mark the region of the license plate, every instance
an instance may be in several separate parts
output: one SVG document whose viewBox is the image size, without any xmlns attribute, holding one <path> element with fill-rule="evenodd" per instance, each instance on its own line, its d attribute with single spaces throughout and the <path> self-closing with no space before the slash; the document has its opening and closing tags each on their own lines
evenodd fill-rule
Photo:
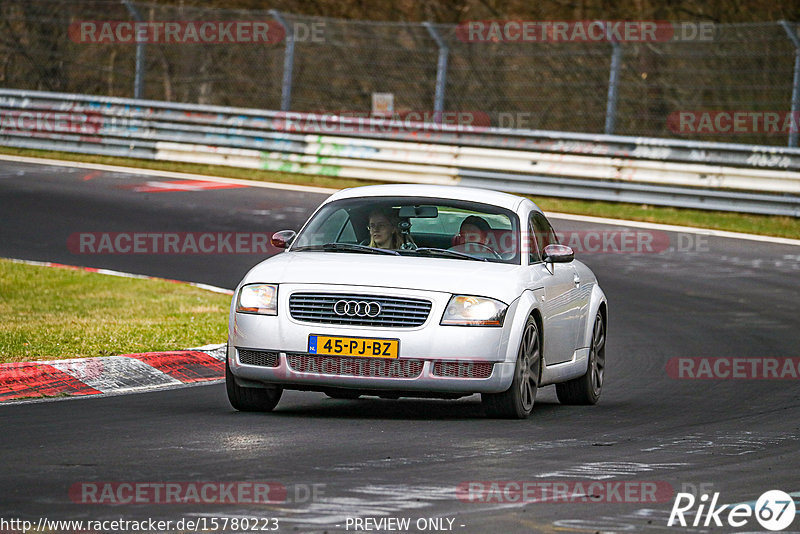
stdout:
<svg viewBox="0 0 800 534">
<path fill-rule="evenodd" d="M 308 352 L 312 354 L 344 356 L 387 358 L 398 358 L 399 350 L 399 340 L 366 338 L 343 337 L 333 336 L 309 335 Z"/>
</svg>

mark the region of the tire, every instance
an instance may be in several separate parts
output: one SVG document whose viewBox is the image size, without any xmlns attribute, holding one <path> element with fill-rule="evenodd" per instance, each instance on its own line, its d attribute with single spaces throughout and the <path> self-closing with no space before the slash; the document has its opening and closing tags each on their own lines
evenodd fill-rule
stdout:
<svg viewBox="0 0 800 534">
<path fill-rule="evenodd" d="M 333 392 L 331 391 L 325 392 L 326 396 L 333 399 L 346 400 L 353 400 L 358 399 L 362 396 L 359 392 L 353 391 L 348 391 L 345 390 Z"/>
<path fill-rule="evenodd" d="M 562 404 L 573 405 L 592 405 L 598 402 L 601 393 L 604 377 L 605 359 L 606 326 L 603 320 L 602 314 L 598 312 L 594 324 L 589 359 L 586 372 L 582 377 L 562 383 L 556 385 L 557 398 Z"/>
<path fill-rule="evenodd" d="M 519 349 L 512 383 L 509 389 L 501 393 L 489 394 L 485 393 L 481 395 L 482 403 L 488 416 L 493 418 L 516 419 L 523 419 L 529 416 L 533 408 L 541 373 L 541 342 L 536 322 L 533 317 L 529 317 L 525 325 Z"/>
<path fill-rule="evenodd" d="M 255 411 L 268 412 L 273 410 L 278 403 L 282 395 L 283 389 L 279 387 L 261 388 L 250 388 L 237 385 L 226 358 L 226 386 L 228 398 L 230 403 L 236 410 L 243 411 Z"/>
</svg>

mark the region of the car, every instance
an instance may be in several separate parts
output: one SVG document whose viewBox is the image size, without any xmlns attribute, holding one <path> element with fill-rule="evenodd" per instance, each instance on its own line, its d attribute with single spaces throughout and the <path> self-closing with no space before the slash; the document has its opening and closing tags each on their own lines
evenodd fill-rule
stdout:
<svg viewBox="0 0 800 534">
<path fill-rule="evenodd" d="M 254 266 L 237 286 L 231 303 L 226 368 L 227 394 L 233 408 L 243 411 L 271 411 L 277 406 L 283 390 L 319 391 L 337 399 L 355 399 L 361 396 L 455 398 L 478 394 L 487 415 L 496 418 L 525 418 L 531 413 L 538 388 L 554 384 L 560 403 L 588 405 L 597 403 L 603 386 L 608 313 L 607 300 L 590 268 L 575 259 L 573 249 L 560 243 L 544 213 L 529 199 L 495 191 L 451 185 L 390 184 L 343 189 L 325 200 L 297 233 L 289 229 L 272 234 L 271 243 L 283 251 Z"/>
</svg>

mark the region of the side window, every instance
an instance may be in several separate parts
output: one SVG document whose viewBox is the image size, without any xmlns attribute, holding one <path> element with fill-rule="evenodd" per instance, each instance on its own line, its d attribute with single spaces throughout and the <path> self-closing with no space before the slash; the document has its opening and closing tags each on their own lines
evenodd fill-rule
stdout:
<svg viewBox="0 0 800 534">
<path fill-rule="evenodd" d="M 528 225 L 528 236 L 529 258 L 529 263 L 532 264 L 542 261 L 539 247 L 539 243 L 537 243 L 537 235 L 533 214 L 530 215 Z"/>
<path fill-rule="evenodd" d="M 353 231 L 348 212 L 344 209 L 340 209 L 330 215 L 319 229 L 319 233 L 316 238 L 320 243 L 337 242 L 335 241 L 346 242 L 347 236 L 353 235 Z"/>
<path fill-rule="evenodd" d="M 534 228 L 534 232 L 536 236 L 536 240 L 539 247 L 539 252 L 543 251 L 545 247 L 551 244 L 558 244 L 558 240 L 552 227 L 546 219 L 541 213 L 535 212 L 532 216 Z"/>
<path fill-rule="evenodd" d="M 337 242 L 343 243 L 347 243 L 356 244 L 358 240 L 355 231 L 353 227 L 353 223 L 352 219 L 348 219 L 341 231 Z"/>
</svg>

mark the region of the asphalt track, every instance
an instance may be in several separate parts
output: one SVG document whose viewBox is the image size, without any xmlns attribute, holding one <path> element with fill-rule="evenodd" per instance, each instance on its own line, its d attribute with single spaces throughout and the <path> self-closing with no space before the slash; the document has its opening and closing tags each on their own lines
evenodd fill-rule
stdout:
<svg viewBox="0 0 800 534">
<path fill-rule="evenodd" d="M 653 254 L 578 254 L 598 276 L 610 303 L 607 378 L 601 401 L 596 407 L 560 406 L 551 387 L 540 391 L 533 416 L 525 421 L 485 420 L 477 396 L 456 401 L 333 400 L 316 393 L 287 392 L 273 414 L 239 414 L 229 407 L 222 384 L 140 394 L 0 406 L 0 518 L 103 519 L 278 517 L 281 532 L 345 532 L 347 517 L 411 517 L 410 532 L 447 530 L 417 530 L 416 518 L 451 518 L 454 532 L 690 532 L 734 530 L 667 527 L 673 496 L 661 502 L 481 503 L 459 501 L 455 488 L 468 481 L 652 481 L 669 484 L 675 492 L 694 487 L 720 493 L 720 503 L 752 502 L 766 490 L 800 491 L 798 440 L 800 433 L 800 390 L 797 380 L 682 380 L 669 377 L 665 368 L 671 358 L 693 356 L 766 358 L 800 356 L 800 247 L 721 238 L 669 234 L 674 250 Z M 262 188 L 137 193 L 134 186 L 164 179 L 3 161 L 0 165 L 0 256 L 107 268 L 231 287 L 260 259 L 257 255 L 144 255 L 74 254 L 66 244 L 75 232 L 267 232 L 299 226 L 324 195 Z M 271 481 L 287 486 L 288 500 L 279 504 L 87 504 L 71 500 L 68 489 L 81 482 L 126 482 Z M 557 230 L 610 230 L 614 227 L 554 220 Z M 753 519 L 741 532 L 761 529 Z M 306 490 L 315 484 L 317 497 L 307 499 Z M 791 527 L 800 531 L 800 518 Z"/>
</svg>

